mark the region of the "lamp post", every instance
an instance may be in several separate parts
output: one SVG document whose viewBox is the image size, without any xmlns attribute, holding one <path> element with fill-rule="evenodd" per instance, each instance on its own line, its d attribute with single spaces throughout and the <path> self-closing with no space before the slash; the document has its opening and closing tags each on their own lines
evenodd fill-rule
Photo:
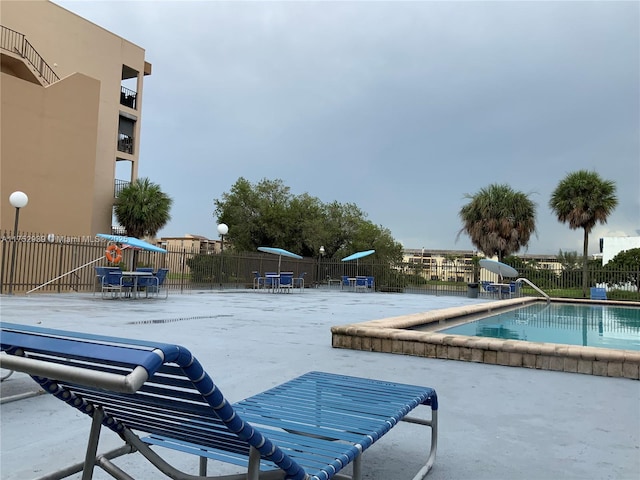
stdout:
<svg viewBox="0 0 640 480">
<path fill-rule="evenodd" d="M 217 230 L 220 235 L 221 239 L 221 249 L 220 272 L 220 289 L 223 286 L 222 281 L 223 273 L 224 275 L 223 268 L 224 240 L 224 236 L 227 234 L 229 229 L 227 225 L 222 223 L 217 226 Z"/>
<path fill-rule="evenodd" d="M 14 277 L 16 249 L 18 240 L 18 236 L 17 231 L 18 231 L 19 215 L 20 208 L 25 207 L 28 203 L 28 196 L 24 193 L 20 191 L 15 191 L 10 195 L 9 200 L 10 204 L 16 209 L 13 236 L 13 240 L 10 271 L 9 288 L 9 294 L 12 294 Z"/>
<path fill-rule="evenodd" d="M 321 260 L 325 253 L 325 249 L 324 246 L 320 246 L 319 250 L 318 265 L 318 287 L 321 282 Z"/>
</svg>

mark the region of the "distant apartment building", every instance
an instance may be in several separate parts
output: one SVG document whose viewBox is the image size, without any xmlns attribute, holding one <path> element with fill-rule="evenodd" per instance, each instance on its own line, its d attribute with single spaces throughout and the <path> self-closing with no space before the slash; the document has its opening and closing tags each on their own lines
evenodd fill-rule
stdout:
<svg viewBox="0 0 640 480">
<path fill-rule="evenodd" d="M 78 236 L 85 236 L 111 232 L 113 208 L 118 189 L 137 178 L 138 169 L 144 75 L 151 74 L 151 64 L 146 62 L 144 49 L 46 0 L 0 2 L 1 105 L 0 198 L 0 229 L 12 231 L 15 211 L 7 199 L 13 191 L 22 191 L 28 195 L 28 205 L 20 211 L 19 231 Z M 117 171 L 129 172 L 121 179 L 115 179 L 116 164 L 124 166 Z"/>
<path fill-rule="evenodd" d="M 481 252 L 466 250 L 440 250 L 424 249 L 407 249 L 403 251 L 403 260 L 406 264 L 419 266 L 424 276 L 429 280 L 447 281 L 470 282 L 474 280 L 474 256 L 485 258 Z M 522 261 L 539 269 L 560 272 L 562 268 L 555 255 L 517 254 Z M 481 268 L 478 273 L 480 280 L 489 274 Z"/>
<path fill-rule="evenodd" d="M 156 240 L 156 244 L 161 247 L 173 252 L 185 251 L 189 253 L 210 254 L 220 253 L 221 249 L 221 242 L 218 240 L 212 240 L 203 236 L 188 234 L 181 237 L 162 237 L 158 240 Z"/>
</svg>

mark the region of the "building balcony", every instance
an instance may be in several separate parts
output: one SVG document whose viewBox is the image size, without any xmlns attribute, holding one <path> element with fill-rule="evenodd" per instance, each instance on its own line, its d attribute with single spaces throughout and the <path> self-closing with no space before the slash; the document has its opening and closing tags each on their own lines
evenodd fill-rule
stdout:
<svg viewBox="0 0 640 480">
<path fill-rule="evenodd" d="M 118 151 L 130 154 L 134 154 L 134 138 L 123 133 L 119 133 L 118 140 L 118 145 L 117 147 Z"/>
<path fill-rule="evenodd" d="M 136 92 L 125 87 L 121 86 L 120 100 L 120 104 L 129 108 L 136 109 L 136 104 L 137 94 Z"/>
</svg>

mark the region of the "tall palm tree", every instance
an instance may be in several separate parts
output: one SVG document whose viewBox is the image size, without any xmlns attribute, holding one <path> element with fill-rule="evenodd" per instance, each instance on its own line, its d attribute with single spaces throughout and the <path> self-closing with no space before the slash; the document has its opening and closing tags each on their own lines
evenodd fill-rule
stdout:
<svg viewBox="0 0 640 480">
<path fill-rule="evenodd" d="M 147 178 L 139 178 L 121 190 L 116 200 L 115 213 L 117 220 L 125 229 L 128 236 L 139 238 L 146 236 L 154 236 L 170 219 L 170 208 L 173 200 L 166 194 L 161 191 L 160 186 L 152 182 Z"/>
<path fill-rule="evenodd" d="M 536 205 L 524 193 L 516 191 L 506 184 L 492 184 L 473 195 L 464 195 L 471 201 L 461 208 L 459 215 L 463 223 L 463 227 L 458 234 L 466 233 L 470 238 L 473 244 L 488 257 L 498 256 L 500 262 L 506 256 L 518 251 L 522 247 L 527 246 L 532 233 L 535 233 L 535 225 Z"/>
<path fill-rule="evenodd" d="M 552 194 L 549 202 L 549 206 L 557 216 L 558 220 L 563 223 L 568 223 L 571 229 L 584 228 L 583 251 L 583 280 L 582 285 L 583 295 L 586 299 L 588 283 L 588 236 L 598 221 L 602 224 L 607 223 L 607 218 L 618 205 L 615 182 L 602 179 L 597 173 L 584 170 L 580 170 L 568 174 L 558 185 Z"/>
</svg>

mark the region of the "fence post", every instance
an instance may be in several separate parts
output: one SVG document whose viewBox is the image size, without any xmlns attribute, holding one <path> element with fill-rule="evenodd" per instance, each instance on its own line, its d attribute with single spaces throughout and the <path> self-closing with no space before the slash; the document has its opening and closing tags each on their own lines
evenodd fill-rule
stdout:
<svg viewBox="0 0 640 480">
<path fill-rule="evenodd" d="M 181 273 L 180 278 L 181 276 L 180 285 L 180 289 L 181 295 L 184 291 L 184 280 L 185 268 L 186 254 L 186 250 L 183 246 L 181 260 Z"/>
</svg>

